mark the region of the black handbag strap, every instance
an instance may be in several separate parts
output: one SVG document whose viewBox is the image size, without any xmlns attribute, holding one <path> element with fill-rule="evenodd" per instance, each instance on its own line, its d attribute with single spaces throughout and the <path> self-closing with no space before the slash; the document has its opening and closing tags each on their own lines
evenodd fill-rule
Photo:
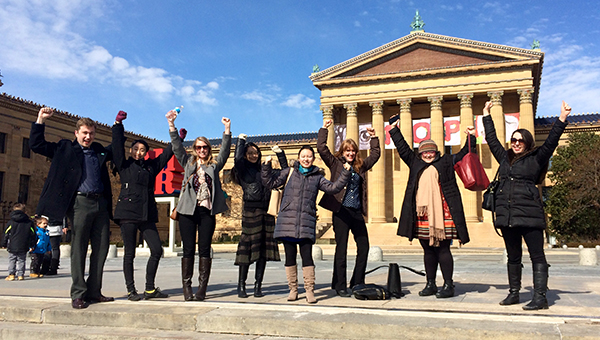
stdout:
<svg viewBox="0 0 600 340">
<path fill-rule="evenodd" d="M 496 203 L 495 200 L 495 193 L 494 193 L 493 197 L 492 212 L 491 210 L 493 225 L 495 231 L 498 236 L 503 237 L 501 233 L 499 232 L 499 228 L 497 228 L 495 222 L 496 220 L 495 215 L 496 217 L 495 208 Z M 500 164 L 494 178 L 493 182 L 496 182 L 499 176 Z"/>
<path fill-rule="evenodd" d="M 406 269 L 416 274 L 421 276 L 425 276 L 426 274 L 421 271 L 419 271 L 409 267 L 401 265 L 398 266 L 405 269 Z M 367 275 L 379 269 L 384 268 L 389 268 L 389 265 L 382 265 L 365 272 L 365 275 Z"/>
</svg>

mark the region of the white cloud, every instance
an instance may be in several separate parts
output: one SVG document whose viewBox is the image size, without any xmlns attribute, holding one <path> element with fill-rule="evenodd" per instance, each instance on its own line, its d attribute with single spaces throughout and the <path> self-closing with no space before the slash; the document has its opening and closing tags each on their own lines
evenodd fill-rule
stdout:
<svg viewBox="0 0 600 340">
<path fill-rule="evenodd" d="M 354 27 L 358 27 L 357 28 L 361 27 L 361 25 L 360 21 L 356 21 L 358 20 L 354 21 Z"/>
<path fill-rule="evenodd" d="M 315 104 L 315 100 L 306 96 L 302 94 L 294 94 L 296 95 L 291 95 L 281 104 L 284 106 L 300 109 L 304 108 L 308 108 L 314 105 Z"/>
<path fill-rule="evenodd" d="M 257 90 L 253 90 L 255 91 L 245 93 L 240 96 L 244 99 L 255 101 L 256 101 L 262 104 L 270 104 L 276 100 L 277 96 L 273 94 L 262 92 Z"/>
<path fill-rule="evenodd" d="M 0 63 L 3 67 L 27 74 L 50 79 L 66 79 L 82 82 L 108 80 L 114 82 L 117 86 L 134 87 L 151 95 L 152 99 L 175 95 L 188 95 L 188 99 L 211 105 L 218 105 L 215 94 L 220 85 L 213 80 L 201 88 L 201 82 L 186 80 L 163 69 L 134 64 L 122 57 L 113 55 L 107 49 L 88 40 L 77 32 L 85 32 L 104 12 L 107 1 L 93 0 L 56 0 L 52 1 L 34 0 L 0 0 L 0 30 L 2 37 L 0 44 Z"/>
</svg>

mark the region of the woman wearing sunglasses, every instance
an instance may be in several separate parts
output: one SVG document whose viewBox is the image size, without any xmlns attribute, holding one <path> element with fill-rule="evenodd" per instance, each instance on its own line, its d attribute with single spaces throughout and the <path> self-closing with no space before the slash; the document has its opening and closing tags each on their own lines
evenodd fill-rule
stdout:
<svg viewBox="0 0 600 340">
<path fill-rule="evenodd" d="M 176 158 L 185 170 L 179 201 L 176 209 L 179 214 L 179 226 L 183 246 L 182 269 L 182 276 L 183 292 L 185 301 L 196 300 L 201 301 L 205 299 L 212 261 L 210 255 L 211 243 L 215 228 L 215 215 L 228 210 L 224 193 L 221 188 L 219 173 L 225 164 L 230 154 L 231 142 L 230 119 L 223 117 L 222 122 L 225 128 L 219 153 L 216 159 L 213 159 L 211 145 L 206 137 L 199 137 L 194 140 L 191 154 L 187 153 L 177 132 L 174 123 L 178 113 L 174 110 L 167 112 L 172 147 Z M 196 239 L 198 239 L 199 265 L 199 287 L 194 297 L 191 286 L 193 273 Z"/>
<path fill-rule="evenodd" d="M 535 141 L 531 133 L 525 129 L 518 129 L 513 132 L 510 143 L 510 149 L 505 150 L 504 144 L 498 140 L 490 113 L 493 103 L 488 101 L 485 105 L 483 111 L 483 122 L 485 130 L 485 136 L 491 152 L 499 165 L 498 173 L 499 183 L 495 201 L 496 227 L 501 229 L 507 252 L 508 258 L 507 266 L 509 285 L 509 294 L 499 305 L 510 305 L 520 303 L 519 292 L 521 285 L 522 263 L 522 239 L 524 239 L 532 262 L 534 290 L 531 302 L 523 307 L 524 310 L 548 309 L 548 303 L 546 298 L 548 275 L 548 266 L 543 249 L 546 218 L 537 185 L 544 180 L 548 167 L 549 161 L 567 124 L 566 120 L 572 109 L 563 101 L 559 118 L 554 124 L 543 146 L 535 147 Z"/>
</svg>

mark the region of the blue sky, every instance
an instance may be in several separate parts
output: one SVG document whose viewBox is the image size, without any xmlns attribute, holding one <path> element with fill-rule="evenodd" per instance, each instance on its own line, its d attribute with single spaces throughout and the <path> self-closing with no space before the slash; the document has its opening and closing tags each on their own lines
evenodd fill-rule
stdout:
<svg viewBox="0 0 600 340">
<path fill-rule="evenodd" d="M 595 1 L 406 1 L 402 0 L 286 1 L 96 0 L 0 0 L 0 68 L 4 85 L 0 91 L 111 125 L 118 110 L 127 110 L 126 129 L 162 140 L 169 139 L 164 114 L 175 106 L 184 105 L 184 109 L 177 121 L 177 126 L 187 128 L 190 136 L 220 137 L 223 129 L 220 119 L 223 115 L 232 118 L 232 134 L 245 133 L 251 135 L 315 131 L 323 124 L 319 106 L 319 92 L 308 78 L 315 63 L 324 69 L 407 35 L 416 9 L 421 13 L 426 32 L 529 49 L 534 38 L 541 42 L 541 50 L 546 53 L 538 111 L 539 116 L 558 115 L 561 99 L 568 101 L 576 113 L 595 112 L 600 109 L 600 10 Z"/>
</svg>

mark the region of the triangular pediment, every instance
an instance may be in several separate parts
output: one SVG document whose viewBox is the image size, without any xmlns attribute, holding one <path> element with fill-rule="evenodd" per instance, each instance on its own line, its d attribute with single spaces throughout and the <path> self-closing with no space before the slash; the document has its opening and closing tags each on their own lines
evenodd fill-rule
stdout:
<svg viewBox="0 0 600 340">
<path fill-rule="evenodd" d="M 365 78 L 371 75 L 383 75 L 404 74 L 419 71 L 423 72 L 443 70 L 449 72 L 455 69 L 480 65 L 505 64 L 517 61 L 534 60 L 542 61 L 543 53 L 537 51 L 456 38 L 427 33 L 419 32 L 404 37 L 312 75 L 310 77 L 313 82 L 332 81 L 339 79 Z"/>
</svg>

